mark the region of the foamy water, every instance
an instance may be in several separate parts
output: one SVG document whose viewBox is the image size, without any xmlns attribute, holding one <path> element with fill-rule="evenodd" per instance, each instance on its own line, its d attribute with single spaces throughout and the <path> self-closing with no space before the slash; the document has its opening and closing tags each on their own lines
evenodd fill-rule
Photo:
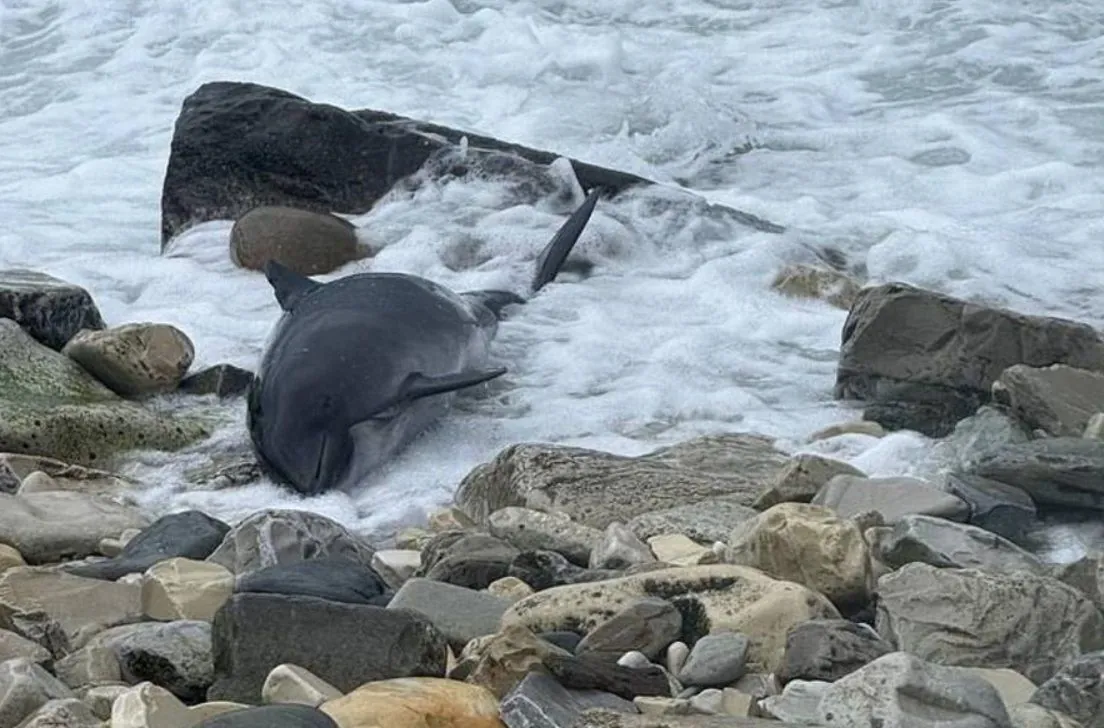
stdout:
<svg viewBox="0 0 1104 728">
<path fill-rule="evenodd" d="M 589 0 L 277 3 L 0 0 L 0 267 L 35 268 L 89 288 L 108 322 L 158 321 L 176 324 L 195 341 L 198 367 L 225 361 L 253 369 L 279 310 L 262 275 L 235 270 L 226 254 L 230 222 L 195 227 L 159 256 L 159 198 L 174 120 L 184 97 L 206 80 L 241 80 L 266 84 L 347 108 L 375 108 L 484 133 L 680 185 L 788 227 L 780 236 L 696 216 L 648 216 L 642 203 L 600 204 L 578 250 L 595 266 L 585 280 L 565 276 L 503 324 L 495 353 L 511 372 L 488 392 L 475 397 L 360 490 L 302 500 L 266 483 L 215 492 L 188 490 L 182 473 L 204 455 L 143 456 L 129 467 L 147 483 L 140 497 L 154 513 L 194 506 L 231 521 L 268 505 L 310 508 L 363 531 L 410 519 L 448 499 L 462 476 L 508 443 L 539 440 L 634 454 L 702 433 L 738 430 L 780 436 L 792 448 L 821 426 L 859 415 L 830 398 L 844 313 L 819 302 L 787 300 L 768 290 L 771 277 L 787 262 L 812 261 L 811 248 L 833 245 L 873 281 L 900 280 L 987 302 L 1104 324 L 1104 11 L 1095 2 L 879 0 L 853 2 Z M 404 270 L 461 289 L 523 286 L 536 254 L 564 218 L 550 203 L 516 204 L 502 184 L 472 181 L 428 186 L 353 219 L 381 254 L 337 272 Z M 932 449 L 927 439 L 903 432 L 880 441 L 852 435 L 825 446 L 876 475 L 910 472 Z M 238 401 L 204 452 L 244 446 L 244 405 Z"/>
</svg>

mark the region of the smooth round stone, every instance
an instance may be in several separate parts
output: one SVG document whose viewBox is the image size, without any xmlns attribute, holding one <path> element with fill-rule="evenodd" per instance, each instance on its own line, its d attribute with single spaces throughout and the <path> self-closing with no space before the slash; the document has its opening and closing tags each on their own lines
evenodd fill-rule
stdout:
<svg viewBox="0 0 1104 728">
<path fill-rule="evenodd" d="M 705 687 L 724 686 L 739 679 L 744 673 L 747 655 L 750 643 L 746 636 L 738 633 L 726 632 L 707 635 L 699 639 L 692 648 L 686 662 L 677 675 L 678 680 L 685 685 Z"/>
</svg>

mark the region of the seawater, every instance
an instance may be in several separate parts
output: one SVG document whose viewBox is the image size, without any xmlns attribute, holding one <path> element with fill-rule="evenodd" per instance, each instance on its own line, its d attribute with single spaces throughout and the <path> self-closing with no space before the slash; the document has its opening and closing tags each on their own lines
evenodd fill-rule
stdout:
<svg viewBox="0 0 1104 728">
<path fill-rule="evenodd" d="M 1104 324 L 1104 8 L 1093 2 L 946 0 L 516 0 L 269 2 L 150 0 L 0 0 L 0 267 L 34 268 L 87 287 L 110 324 L 155 320 L 180 326 L 196 343 L 196 368 L 222 361 L 253 369 L 279 310 L 262 275 L 235 269 L 227 257 L 229 220 L 194 227 L 159 254 L 159 199 L 174 121 L 184 98 L 207 80 L 249 80 L 347 108 L 376 108 L 517 142 L 643 175 L 787 226 L 780 236 L 691 214 L 648 215 L 644 204 L 600 205 L 578 250 L 594 267 L 586 278 L 565 276 L 502 325 L 495 355 L 511 370 L 501 386 L 472 398 L 361 489 L 304 500 L 265 483 L 217 491 L 189 488 L 185 473 L 217 452 L 245 447 L 243 404 L 224 406 L 221 427 L 199 453 L 136 456 L 126 469 L 145 483 L 139 497 L 154 514 L 194 507 L 232 521 L 263 507 L 310 508 L 365 533 L 416 520 L 449 497 L 463 475 L 507 444 L 524 441 L 563 443 L 633 455 L 706 432 L 747 431 L 776 436 L 790 449 L 806 448 L 811 431 L 859 414 L 830 397 L 844 313 L 823 303 L 782 298 L 768 286 L 782 265 L 813 260 L 812 250 L 835 246 L 870 282 L 900 280 L 990 304 Z M 414 194 L 394 196 L 353 221 L 380 253 L 324 279 L 369 269 L 413 272 L 457 289 L 524 286 L 537 253 L 564 218 L 550 201 L 518 202 L 501 181 L 468 180 L 424 185 Z M 818 446 L 877 475 L 910 474 L 934 456 L 931 440 L 902 432 L 880 440 L 852 435 Z"/>
</svg>

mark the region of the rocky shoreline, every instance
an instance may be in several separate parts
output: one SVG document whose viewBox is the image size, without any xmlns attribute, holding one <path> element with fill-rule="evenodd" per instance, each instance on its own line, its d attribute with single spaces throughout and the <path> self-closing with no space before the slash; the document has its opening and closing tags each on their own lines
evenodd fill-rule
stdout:
<svg viewBox="0 0 1104 728">
<path fill-rule="evenodd" d="M 0 271 L 0 728 L 432 728 L 706 728 L 768 726 L 1104 728 L 1104 554 L 1095 551 L 1068 565 L 1047 562 L 1033 537 L 1040 523 L 1101 519 L 1104 508 L 1104 338 L 1085 324 L 986 307 L 899 283 L 864 286 L 831 266 L 783 270 L 775 284 L 781 294 L 817 297 L 846 310 L 835 396 L 864 403 L 864 417 L 814 435 L 817 441 L 907 428 L 939 439 L 947 463 L 929 478 L 878 478 L 824 454 L 783 452 L 762 434 L 732 433 L 697 438 L 636 457 L 537 443 L 512 444 L 457 483 L 453 505 L 432 515 L 424 528 L 405 528 L 384 548 L 309 510 L 261 510 L 232 525 L 195 510 L 151 518 L 126 498 L 134 485 L 111 471 L 118 460 L 141 448 L 172 451 L 203 440 L 210 427 L 202 402 L 241 396 L 252 375 L 226 364 L 193 373 L 194 347 L 184 332 L 159 323 L 108 327 L 87 290 L 33 271 Z M 247 172 L 235 168 L 217 191 L 220 204 L 248 221 L 231 234 L 235 262 L 280 256 L 312 274 L 370 253 L 349 243 L 352 227 L 284 192 L 242 189 Z M 203 197 L 167 193 L 176 205 L 170 227 L 199 220 L 179 201 Z M 253 475 L 248 464 L 217 473 L 228 487 Z M 185 403 L 167 410 L 149 402 L 175 392 Z M 311 122 L 351 123 L 338 109 Z"/>
</svg>

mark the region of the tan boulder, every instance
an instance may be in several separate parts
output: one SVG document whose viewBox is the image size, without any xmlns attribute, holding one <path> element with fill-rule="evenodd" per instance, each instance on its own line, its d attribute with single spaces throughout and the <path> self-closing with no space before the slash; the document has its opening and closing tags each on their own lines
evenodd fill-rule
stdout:
<svg viewBox="0 0 1104 728">
<path fill-rule="evenodd" d="M 517 577 L 507 576 L 496 580 L 487 586 L 487 592 L 493 595 L 516 602 L 534 593 L 533 588 Z"/>
<path fill-rule="evenodd" d="M 647 543 L 657 560 L 661 562 L 678 566 L 689 566 L 712 563 L 716 563 L 717 557 L 711 548 L 704 546 L 682 534 L 666 534 L 649 537 Z"/>
<path fill-rule="evenodd" d="M 616 612 L 642 597 L 658 597 L 673 602 L 684 616 L 683 634 L 690 642 L 712 632 L 731 631 L 743 633 L 750 641 L 748 660 L 750 669 L 774 670 L 781 664 L 787 632 L 793 625 L 811 619 L 840 617 L 839 612 L 824 596 L 796 583 L 774 579 L 754 568 L 724 564 L 654 570 L 611 580 L 556 587 L 535 594 L 512 605 L 501 618 L 503 626 L 522 625 L 536 632 L 569 629 L 590 631 Z"/>
<path fill-rule="evenodd" d="M 785 296 L 796 298 L 812 298 L 822 300 L 837 308 L 846 310 L 851 307 L 861 287 L 859 283 L 844 273 L 833 269 L 815 267 L 804 265 L 789 265 L 779 272 L 772 283 L 772 288 Z"/>
<path fill-rule="evenodd" d="M 460 656 L 460 664 L 463 668 L 465 682 L 484 687 L 499 699 L 505 697 L 532 670 L 539 669 L 548 654 L 568 655 L 565 651 L 539 638 L 530 630 L 520 625 L 512 625 L 504 628 L 497 634 L 476 638 L 466 645 Z"/>
<path fill-rule="evenodd" d="M 11 568 L 27 565 L 19 551 L 13 547 L 0 542 L 0 574 Z"/>
<path fill-rule="evenodd" d="M 141 596 L 143 613 L 151 619 L 164 621 L 181 620 L 199 620 L 212 621 L 215 614 L 232 593 L 235 581 L 234 576 L 229 570 L 219 564 L 182 558 L 172 558 L 158 563 L 148 569 L 142 577 Z"/>
<path fill-rule="evenodd" d="M 798 583 L 824 595 L 844 612 L 851 611 L 869 602 L 873 580 L 868 547 L 858 526 L 854 521 L 841 518 L 828 508 L 800 503 L 780 503 L 763 512 L 760 516 L 737 527 L 730 536 L 727 562 L 753 567 L 775 578 Z"/>
<path fill-rule="evenodd" d="M 194 345 L 184 333 L 174 326 L 154 323 L 133 323 L 98 331 L 82 330 L 67 343 L 62 351 L 109 388 L 123 397 L 151 395 L 175 390 L 194 360 Z"/>
<path fill-rule="evenodd" d="M 269 260 L 275 260 L 297 273 L 308 276 L 329 273 L 350 262 L 366 257 L 370 250 L 358 242 L 355 225 L 335 215 L 281 206 L 261 206 L 248 211 L 235 222 L 230 232 L 230 258 L 239 267 L 261 271 Z"/>
<path fill-rule="evenodd" d="M 61 572 L 39 570 L 32 567 L 17 567 L 0 574 L 0 627 L 5 627 L 8 615 L 41 612 L 50 619 L 56 620 L 71 642 L 76 643 L 79 635 L 87 636 L 108 627 L 140 621 L 142 617 L 139 585 L 79 577 Z"/>
<path fill-rule="evenodd" d="M 385 680 L 367 683 L 345 696 L 322 704 L 319 709 L 330 716 L 342 728 L 438 728 L 442 726 L 453 728 L 505 728 L 499 717 L 499 701 L 490 691 L 480 686 L 441 678 L 414 677 Z"/>
</svg>

